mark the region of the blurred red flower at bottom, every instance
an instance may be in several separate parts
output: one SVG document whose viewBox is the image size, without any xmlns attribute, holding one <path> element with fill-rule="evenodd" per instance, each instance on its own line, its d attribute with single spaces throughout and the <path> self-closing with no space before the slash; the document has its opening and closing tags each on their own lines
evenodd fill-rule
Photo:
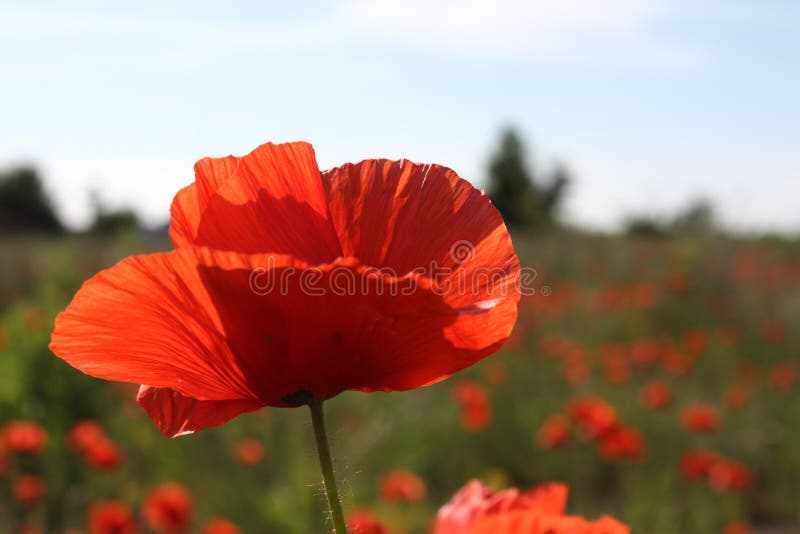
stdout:
<svg viewBox="0 0 800 534">
<path fill-rule="evenodd" d="M 726 526 L 722 534 L 751 534 L 752 530 L 749 525 L 743 522 L 734 522 Z"/>
<path fill-rule="evenodd" d="M 219 518 L 213 518 L 207 522 L 202 531 L 202 534 L 240 534 L 240 530 L 238 526 L 227 520 Z"/>
<path fill-rule="evenodd" d="M 177 483 L 169 482 L 160 485 L 155 488 L 147 495 L 142 508 L 142 514 L 148 526 L 159 533 L 170 534 L 184 532 L 190 525 L 193 515 L 193 505 L 191 495 L 185 487 Z"/>
<path fill-rule="evenodd" d="M 438 512 L 434 527 L 433 534 L 547 534 L 629 534 L 629 528 L 608 516 L 595 521 L 589 521 L 577 516 L 564 516 L 568 490 L 566 485 L 555 483 L 543 484 L 525 492 L 512 488 L 496 492 L 473 480 L 455 495 L 451 501 Z"/>
<path fill-rule="evenodd" d="M 44 493 L 44 485 L 42 481 L 38 476 L 30 475 L 25 475 L 16 480 L 13 485 L 12 492 L 14 499 L 21 503 L 28 505 L 36 504 L 42 497 Z"/>
<path fill-rule="evenodd" d="M 100 501 L 91 506 L 88 513 L 87 525 L 89 534 L 136 534 L 138 530 L 133 513 L 128 505 L 119 501 Z"/>
<path fill-rule="evenodd" d="M 347 514 L 346 521 L 347 530 L 351 534 L 389 534 L 389 532 L 371 512 L 365 509 L 356 509 L 351 511 Z"/>
<path fill-rule="evenodd" d="M 416 502 L 420 500 L 425 496 L 426 490 L 426 486 L 422 479 L 415 474 L 411 472 L 403 470 L 396 470 L 388 472 L 381 476 L 379 483 L 379 492 L 382 498 L 388 501 L 395 501 Z"/>
</svg>

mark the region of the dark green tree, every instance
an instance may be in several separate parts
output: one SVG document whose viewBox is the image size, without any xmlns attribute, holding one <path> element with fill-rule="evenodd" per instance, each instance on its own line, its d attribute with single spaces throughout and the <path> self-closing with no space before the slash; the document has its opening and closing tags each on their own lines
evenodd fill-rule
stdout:
<svg viewBox="0 0 800 534">
<path fill-rule="evenodd" d="M 114 236 L 120 234 L 137 232 L 141 230 L 141 224 L 138 216 L 131 208 L 109 208 L 102 200 L 97 190 L 90 193 L 90 202 L 93 208 L 94 213 L 94 217 L 89 229 L 89 233 L 101 236 Z"/>
<path fill-rule="evenodd" d="M 31 167 L 19 167 L 4 171 L 0 171 L 0 233 L 34 232 L 43 233 L 60 233 L 63 228 L 43 188 L 41 179 L 37 171 Z"/>
<path fill-rule="evenodd" d="M 546 185 L 537 183 L 535 176 L 526 161 L 526 152 L 521 139 L 515 130 L 509 128 L 502 132 L 499 147 L 491 158 L 488 171 L 488 194 L 494 204 L 503 215 L 506 222 L 509 226 L 520 228 L 539 227 L 551 225 L 554 221 L 570 179 L 565 167 L 557 166 Z"/>
</svg>

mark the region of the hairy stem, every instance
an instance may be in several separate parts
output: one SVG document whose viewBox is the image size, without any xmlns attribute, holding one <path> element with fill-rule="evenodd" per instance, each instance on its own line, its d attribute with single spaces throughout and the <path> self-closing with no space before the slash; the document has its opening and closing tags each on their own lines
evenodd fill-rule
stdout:
<svg viewBox="0 0 800 534">
<path fill-rule="evenodd" d="M 347 534 L 346 526 L 337 489 L 335 477 L 325 426 L 322 402 L 313 402 L 309 404 L 319 460 L 324 482 L 325 489 L 329 506 L 335 534 Z"/>
</svg>

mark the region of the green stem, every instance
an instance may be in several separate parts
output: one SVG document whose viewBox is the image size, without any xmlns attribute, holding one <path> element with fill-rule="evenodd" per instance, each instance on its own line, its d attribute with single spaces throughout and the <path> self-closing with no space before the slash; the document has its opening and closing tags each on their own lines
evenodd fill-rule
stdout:
<svg viewBox="0 0 800 534">
<path fill-rule="evenodd" d="M 313 402 L 309 404 L 319 460 L 324 482 L 325 489 L 328 501 L 335 534 L 347 534 L 347 531 L 336 484 L 334 471 L 325 427 L 324 416 L 321 402 Z"/>
</svg>

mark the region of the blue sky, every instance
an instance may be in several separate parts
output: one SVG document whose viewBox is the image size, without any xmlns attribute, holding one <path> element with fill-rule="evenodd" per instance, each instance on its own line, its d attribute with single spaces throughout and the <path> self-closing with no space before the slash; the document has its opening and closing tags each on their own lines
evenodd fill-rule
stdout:
<svg viewBox="0 0 800 534">
<path fill-rule="evenodd" d="M 40 166 L 61 213 L 75 227 L 86 223 L 89 215 L 88 190 L 97 189 L 108 204 L 135 206 L 151 223 L 165 220 L 173 193 L 192 180 L 192 164 L 203 155 L 244 154 L 264 141 L 306 140 L 314 143 L 321 168 L 371 157 L 400 157 L 448 165 L 480 187 L 483 183 L 487 158 L 501 126 L 515 124 L 531 143 L 533 161 L 543 170 L 562 161 L 576 176 L 565 211 L 570 221 L 612 229 L 631 213 L 669 214 L 691 198 L 711 198 L 726 223 L 740 228 L 800 230 L 800 1 L 575 0 L 547 1 L 363 0 L 277 2 L 127 2 L 0 2 L 0 165 L 31 161 Z"/>
</svg>

